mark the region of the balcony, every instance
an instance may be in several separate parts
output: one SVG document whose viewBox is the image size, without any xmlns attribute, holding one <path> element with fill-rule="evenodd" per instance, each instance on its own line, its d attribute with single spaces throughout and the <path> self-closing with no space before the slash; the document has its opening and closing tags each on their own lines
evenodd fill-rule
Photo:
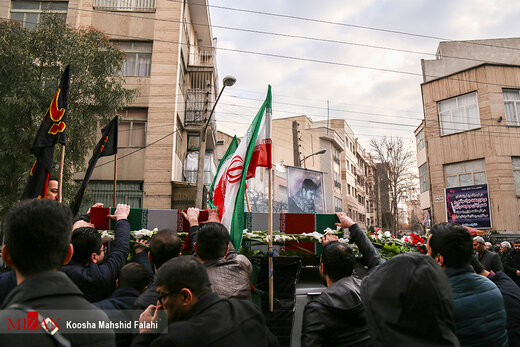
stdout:
<svg viewBox="0 0 520 347">
<path fill-rule="evenodd" d="M 188 65 L 191 67 L 212 67 L 216 66 L 215 51 L 214 47 L 200 47 L 194 46 L 196 47 L 190 47 L 189 52 L 189 56 Z"/>
<path fill-rule="evenodd" d="M 99 10 L 115 11 L 136 12 L 155 12 L 156 6 L 156 0 L 94 0 L 93 4 L 93 8 Z"/>
</svg>

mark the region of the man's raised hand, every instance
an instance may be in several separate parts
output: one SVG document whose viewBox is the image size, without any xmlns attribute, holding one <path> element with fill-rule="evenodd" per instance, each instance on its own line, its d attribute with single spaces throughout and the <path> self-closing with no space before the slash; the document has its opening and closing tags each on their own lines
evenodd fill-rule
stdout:
<svg viewBox="0 0 520 347">
<path fill-rule="evenodd" d="M 130 206 L 126 204 L 118 204 L 115 211 L 113 215 L 108 215 L 107 217 L 115 220 L 118 221 L 122 219 L 127 219 L 130 212 Z"/>
<path fill-rule="evenodd" d="M 340 221 L 339 223 L 335 223 L 336 226 L 339 226 L 345 229 L 347 229 L 351 226 L 355 224 L 355 223 L 350 217 L 349 218 L 345 212 L 336 212 L 336 214 Z"/>
</svg>

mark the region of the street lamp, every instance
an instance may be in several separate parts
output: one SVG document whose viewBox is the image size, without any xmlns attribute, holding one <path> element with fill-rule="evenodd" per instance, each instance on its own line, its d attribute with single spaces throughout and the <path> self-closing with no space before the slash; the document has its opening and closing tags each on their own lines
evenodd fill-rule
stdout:
<svg viewBox="0 0 520 347">
<path fill-rule="evenodd" d="M 311 154 L 303 158 L 300 162 L 300 166 L 301 166 L 303 162 L 304 163 L 306 159 L 315 155 L 318 155 L 326 153 L 326 149 L 321 149 L 321 150 Z M 306 169 L 306 166 L 305 167 Z"/>
<path fill-rule="evenodd" d="M 210 113 L 205 125 L 201 129 L 199 147 L 198 170 L 197 174 L 196 189 L 196 199 L 195 206 L 200 208 L 204 208 L 203 204 L 203 200 L 204 172 L 204 165 L 206 149 L 206 132 L 209 125 L 216 106 L 226 86 L 232 87 L 235 84 L 236 78 L 232 76 L 226 76 L 223 80 L 223 85 Z"/>
</svg>

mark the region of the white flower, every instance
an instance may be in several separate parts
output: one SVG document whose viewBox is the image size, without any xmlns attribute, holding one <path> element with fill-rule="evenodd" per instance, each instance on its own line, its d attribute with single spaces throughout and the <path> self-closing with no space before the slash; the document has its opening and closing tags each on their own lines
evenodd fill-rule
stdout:
<svg viewBox="0 0 520 347">
<path fill-rule="evenodd" d="M 389 231 L 385 231 L 384 234 L 384 236 L 389 238 L 390 236 L 391 238 L 391 233 Z"/>
</svg>

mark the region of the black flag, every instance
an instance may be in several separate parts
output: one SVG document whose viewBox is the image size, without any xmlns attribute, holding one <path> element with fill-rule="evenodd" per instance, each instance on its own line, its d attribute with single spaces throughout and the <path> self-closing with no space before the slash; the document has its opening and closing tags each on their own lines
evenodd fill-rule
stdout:
<svg viewBox="0 0 520 347">
<path fill-rule="evenodd" d="M 83 181 L 74 198 L 70 206 L 70 207 L 74 216 L 79 210 L 84 193 L 99 158 L 105 156 L 109 156 L 117 153 L 118 131 L 118 116 L 115 116 L 109 124 L 102 129 L 102 136 L 95 148 L 84 177 Z"/>
<path fill-rule="evenodd" d="M 43 121 L 39 129 L 34 142 L 31 148 L 31 153 L 35 155 L 36 159 L 30 172 L 29 178 L 21 199 L 36 198 L 46 197 L 49 176 L 53 165 L 54 148 L 56 143 L 65 144 L 65 128 L 66 130 L 70 79 L 70 65 L 68 65 L 62 75 L 59 87 L 46 113 Z"/>
</svg>

